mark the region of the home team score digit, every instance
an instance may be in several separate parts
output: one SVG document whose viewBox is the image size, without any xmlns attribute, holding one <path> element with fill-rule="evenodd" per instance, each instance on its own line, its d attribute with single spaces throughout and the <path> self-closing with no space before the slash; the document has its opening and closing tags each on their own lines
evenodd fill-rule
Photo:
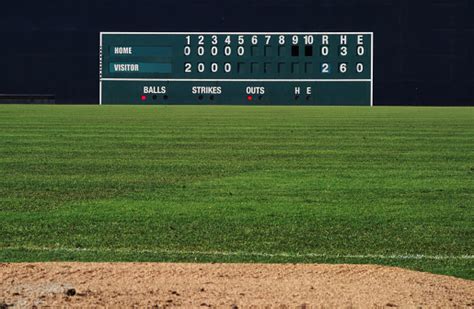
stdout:
<svg viewBox="0 0 474 309">
<path fill-rule="evenodd" d="M 373 105 L 373 33 L 362 33 L 101 33 L 100 92 L 101 104 L 241 104 L 284 105 Z"/>
</svg>

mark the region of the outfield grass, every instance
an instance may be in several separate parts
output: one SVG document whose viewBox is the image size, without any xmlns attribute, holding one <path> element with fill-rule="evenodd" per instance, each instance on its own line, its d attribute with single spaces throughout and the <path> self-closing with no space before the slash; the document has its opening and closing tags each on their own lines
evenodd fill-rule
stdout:
<svg viewBox="0 0 474 309">
<path fill-rule="evenodd" d="M 39 261 L 62 260 L 101 261 L 223 261 L 369 263 L 392 265 L 474 279 L 474 108 L 387 108 L 158 106 L 26 106 L 0 106 L 0 261 Z"/>
</svg>

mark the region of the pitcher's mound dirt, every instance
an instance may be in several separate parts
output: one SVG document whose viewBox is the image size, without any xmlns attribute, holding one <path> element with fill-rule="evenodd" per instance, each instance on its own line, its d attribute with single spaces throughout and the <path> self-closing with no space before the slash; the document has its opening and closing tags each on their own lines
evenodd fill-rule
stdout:
<svg viewBox="0 0 474 309">
<path fill-rule="evenodd" d="M 35 263 L 33 264 L 0 264 L 0 307 L 15 306 L 23 307 L 42 306 L 139 306 L 153 308 L 168 306 L 217 307 L 280 306 L 304 306 L 319 305 L 345 307 L 394 307 L 401 306 L 474 307 L 474 282 L 450 277 L 410 271 L 397 268 L 365 265 L 286 265 L 254 264 L 171 264 L 149 263 Z"/>
</svg>

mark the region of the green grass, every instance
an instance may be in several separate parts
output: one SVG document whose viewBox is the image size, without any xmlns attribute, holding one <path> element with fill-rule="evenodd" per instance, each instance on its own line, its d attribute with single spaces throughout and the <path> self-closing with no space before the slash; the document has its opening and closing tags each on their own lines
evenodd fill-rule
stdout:
<svg viewBox="0 0 474 309">
<path fill-rule="evenodd" d="M 161 106 L 25 106 L 0 106 L 0 261 L 39 261 L 60 260 L 105 261 L 302 262 L 357 263 L 378 263 L 474 279 L 474 108 L 388 108 Z"/>
</svg>

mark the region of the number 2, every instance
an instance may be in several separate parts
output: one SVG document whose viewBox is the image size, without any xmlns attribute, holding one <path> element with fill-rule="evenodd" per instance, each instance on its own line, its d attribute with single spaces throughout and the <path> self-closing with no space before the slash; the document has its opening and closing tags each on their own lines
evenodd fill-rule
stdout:
<svg viewBox="0 0 474 309">
<path fill-rule="evenodd" d="M 192 66 L 191 63 L 185 63 L 185 73 L 191 73 Z"/>
<path fill-rule="evenodd" d="M 322 66 L 321 72 L 324 73 L 330 73 L 329 70 L 329 64 L 327 63 L 323 63 Z"/>
</svg>

